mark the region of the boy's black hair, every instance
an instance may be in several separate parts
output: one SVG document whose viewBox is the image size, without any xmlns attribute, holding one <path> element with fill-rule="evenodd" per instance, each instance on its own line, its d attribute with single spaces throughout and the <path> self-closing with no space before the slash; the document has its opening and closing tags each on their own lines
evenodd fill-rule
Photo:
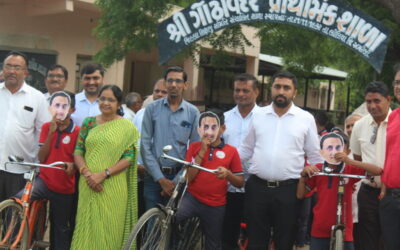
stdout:
<svg viewBox="0 0 400 250">
<path fill-rule="evenodd" d="M 348 138 L 346 135 L 347 139 L 347 144 L 346 141 L 342 135 L 340 134 L 342 133 L 336 133 L 330 132 L 330 133 L 323 135 L 320 140 L 320 149 L 324 148 L 323 147 L 323 144 L 326 139 L 331 138 L 337 138 L 341 141 L 343 146 L 348 145 Z"/>
<path fill-rule="evenodd" d="M 382 96 L 386 98 L 390 95 L 388 86 L 384 83 L 380 81 L 372 81 L 374 82 L 370 82 L 366 87 L 364 92 L 364 96 L 365 96 L 369 93 L 378 93 L 382 95 Z"/>
<path fill-rule="evenodd" d="M 224 118 L 224 114 L 222 110 L 218 109 L 208 109 L 208 110 L 200 114 L 199 121 L 199 127 L 201 124 L 201 122 L 203 118 L 208 117 L 212 117 L 217 119 L 219 126 L 221 126 L 225 124 Z"/>
</svg>

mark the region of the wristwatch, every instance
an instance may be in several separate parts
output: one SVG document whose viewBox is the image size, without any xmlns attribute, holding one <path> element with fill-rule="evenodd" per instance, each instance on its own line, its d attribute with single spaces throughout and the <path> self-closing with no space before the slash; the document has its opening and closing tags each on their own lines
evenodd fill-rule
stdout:
<svg viewBox="0 0 400 250">
<path fill-rule="evenodd" d="M 111 174 L 109 169 L 107 169 L 109 168 L 105 169 L 106 178 L 107 180 L 110 176 L 111 178 Z"/>
</svg>

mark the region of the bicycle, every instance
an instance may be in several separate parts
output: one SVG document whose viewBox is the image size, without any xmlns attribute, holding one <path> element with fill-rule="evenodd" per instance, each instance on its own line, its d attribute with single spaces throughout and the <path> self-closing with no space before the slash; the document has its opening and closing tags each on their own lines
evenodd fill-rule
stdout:
<svg viewBox="0 0 400 250">
<path fill-rule="evenodd" d="M 42 241 L 46 231 L 48 218 L 47 217 L 47 200 L 42 199 L 31 202 L 30 198 L 34 187 L 33 184 L 38 172 L 38 168 L 51 168 L 63 170 L 66 167 L 66 163 L 62 162 L 55 162 L 49 165 L 26 162 L 21 158 L 13 156 L 9 156 L 10 161 L 5 163 L 5 168 L 10 164 L 16 164 L 30 167 L 30 171 L 23 174 L 27 181 L 21 198 L 13 197 L 0 203 L 0 249 L 18 249 L 22 250 L 29 249 L 44 249 L 50 246 L 49 242 Z M 64 167 L 55 167 L 63 164 Z"/>
<path fill-rule="evenodd" d="M 179 177 L 179 180 L 166 206 L 160 205 L 160 204 L 155 208 L 150 209 L 141 216 L 135 226 L 132 230 L 124 246 L 123 250 L 128 250 L 132 248 L 136 245 L 136 249 L 143 250 L 165 250 L 169 249 L 180 250 L 194 249 L 199 244 L 201 244 L 200 240 L 202 237 L 198 218 L 193 218 L 188 220 L 182 225 L 176 225 L 174 219 L 182 198 L 186 190 L 186 169 L 183 169 L 182 173 Z M 214 173 L 218 170 L 213 170 L 205 168 L 195 163 L 191 163 L 168 155 L 167 153 L 172 149 L 172 146 L 168 145 L 163 148 L 163 153 L 161 157 L 189 166 L 193 167 L 206 172 Z M 183 232 L 183 235 L 177 234 L 173 234 L 174 230 L 179 230 L 179 232 Z"/>
<path fill-rule="evenodd" d="M 366 179 L 368 175 L 355 175 L 351 174 L 333 173 L 330 168 L 324 168 L 322 172 L 314 173 L 314 176 L 334 176 L 340 178 L 339 183 L 337 197 L 338 197 L 337 202 L 336 224 L 332 226 L 330 242 L 330 250 L 344 250 L 344 244 L 345 226 L 342 217 L 343 211 L 343 207 L 342 203 L 345 190 L 345 178 Z"/>
</svg>

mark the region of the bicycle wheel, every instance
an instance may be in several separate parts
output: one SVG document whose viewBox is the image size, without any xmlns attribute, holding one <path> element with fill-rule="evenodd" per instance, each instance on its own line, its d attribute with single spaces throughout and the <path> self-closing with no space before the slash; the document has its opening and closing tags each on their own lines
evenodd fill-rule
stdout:
<svg viewBox="0 0 400 250">
<path fill-rule="evenodd" d="M 199 249 L 200 250 L 202 249 L 202 232 L 200 226 L 200 221 L 198 217 L 194 217 L 189 219 L 187 219 L 181 226 L 180 225 L 176 236 L 174 231 L 174 237 L 175 241 L 174 244 L 173 249 L 180 250 L 185 250 L 190 249 L 195 250 Z"/>
<path fill-rule="evenodd" d="M 338 229 L 334 231 L 334 236 L 331 240 L 331 250 L 343 250 L 344 248 L 344 238 L 343 231 L 342 229 Z"/>
<path fill-rule="evenodd" d="M 169 236 L 170 230 L 166 217 L 165 213 L 159 208 L 152 208 L 143 214 L 139 219 L 137 223 L 131 232 L 125 244 L 123 249 L 126 250 L 135 249 L 142 250 L 159 250 L 168 249 Z"/>
<path fill-rule="evenodd" d="M 23 211 L 22 206 L 13 200 L 9 199 L 4 201 L 0 203 L 0 248 L 9 248 L 13 244 L 17 237 L 21 224 L 23 217 Z M 17 249 L 24 250 L 28 249 L 29 239 L 28 225 L 26 224 L 21 238 L 17 247 Z"/>
</svg>

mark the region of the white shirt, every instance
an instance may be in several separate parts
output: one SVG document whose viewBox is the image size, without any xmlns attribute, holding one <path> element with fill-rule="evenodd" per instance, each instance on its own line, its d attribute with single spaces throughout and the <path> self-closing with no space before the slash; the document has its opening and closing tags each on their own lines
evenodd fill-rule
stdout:
<svg viewBox="0 0 400 250">
<path fill-rule="evenodd" d="M 377 129 L 376 134 L 376 139 L 373 145 L 371 142 L 371 138 L 374 133 L 374 129 L 377 125 L 373 118 L 370 114 L 366 115 L 355 123 L 352 131 L 350 143 L 350 149 L 354 155 L 358 155 L 362 157 L 362 161 L 368 163 L 376 165 L 383 169 L 384 165 L 385 156 L 386 148 L 386 131 L 388 120 L 391 110 L 389 109 L 387 116 L 384 121 L 382 121 Z M 367 184 L 373 187 L 380 187 L 381 183 L 380 176 L 374 176 L 374 183 L 369 180 L 362 180 L 362 182 Z"/>
<path fill-rule="evenodd" d="M 47 92 L 43 94 L 48 102 L 50 102 L 51 96 L 49 92 Z"/>
<path fill-rule="evenodd" d="M 253 118 L 255 112 L 256 112 L 261 108 L 256 104 L 251 111 L 246 117 L 242 117 L 239 111 L 238 106 L 236 106 L 232 109 L 224 113 L 226 129 L 223 135 L 224 142 L 234 147 L 239 148 L 247 134 L 250 122 Z M 244 188 L 237 188 L 230 184 L 229 183 L 228 188 L 228 192 L 244 192 Z M 245 175 L 245 180 L 248 177 L 247 172 L 248 172 L 249 164 L 247 161 L 242 161 L 243 171 Z"/>
<path fill-rule="evenodd" d="M 145 108 L 142 108 L 136 113 L 134 118 L 133 121 L 134 124 L 137 128 L 140 134 L 141 134 L 142 130 L 142 123 L 145 111 Z M 138 164 L 143 165 L 143 160 L 142 162 L 141 154 L 138 155 L 138 161 L 137 159 Z M 140 145 L 140 137 L 138 140 L 138 145 Z"/>
<path fill-rule="evenodd" d="M 296 106 L 292 103 L 290 108 L 285 114 L 280 117 L 277 115 L 271 105 L 261 108 L 259 112 L 255 113 L 253 119 L 250 123 L 248 133 L 239 149 L 239 153 L 242 161 L 251 160 L 251 164 L 249 169 L 249 173 L 253 174 L 264 180 L 273 181 L 280 181 L 290 179 L 296 179 L 300 178 L 300 172 L 304 169 L 306 155 L 309 161 L 312 165 L 324 162 L 319 153 L 320 149 L 316 125 L 312 115 Z"/>
<path fill-rule="evenodd" d="M 123 117 L 129 120 L 133 123 L 135 115 L 135 112 L 126 106 L 126 104 L 123 104 L 121 105 L 124 113 Z"/>
<path fill-rule="evenodd" d="M 92 103 L 87 99 L 85 94 L 84 91 L 81 92 L 75 95 L 75 99 L 76 103 L 75 107 L 75 111 L 71 116 L 72 119 L 76 125 L 81 126 L 83 121 L 86 117 L 92 116 L 96 116 L 100 114 L 100 112 L 98 104 L 98 100 Z"/>
<path fill-rule="evenodd" d="M 22 86 L 17 92 L 13 94 L 6 88 L 4 83 L 0 84 L 0 144 L 0 169 L 5 170 L 5 164 L 8 160 L 8 155 L 14 155 L 23 157 L 26 162 L 34 162 L 37 160 L 38 146 L 38 140 L 42 124 L 52 119 L 48 109 L 48 102 L 42 93 L 24 82 Z M 7 165 L 7 172 L 20 174 L 28 171 L 29 167 L 14 165 Z"/>
</svg>

